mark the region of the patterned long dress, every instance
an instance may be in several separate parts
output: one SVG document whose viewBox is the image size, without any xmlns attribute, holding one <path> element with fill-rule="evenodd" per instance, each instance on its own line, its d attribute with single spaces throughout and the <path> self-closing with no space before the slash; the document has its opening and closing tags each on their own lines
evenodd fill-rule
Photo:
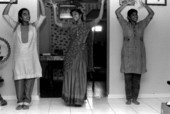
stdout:
<svg viewBox="0 0 170 114">
<path fill-rule="evenodd" d="M 68 50 L 65 57 L 64 68 L 64 74 L 63 87 L 62 96 L 64 100 L 67 105 L 81 105 L 83 104 L 86 97 L 87 81 L 87 50 L 86 41 L 87 37 L 92 25 L 91 23 L 83 23 L 81 24 L 71 28 L 70 32 L 71 40 L 69 45 Z"/>
</svg>

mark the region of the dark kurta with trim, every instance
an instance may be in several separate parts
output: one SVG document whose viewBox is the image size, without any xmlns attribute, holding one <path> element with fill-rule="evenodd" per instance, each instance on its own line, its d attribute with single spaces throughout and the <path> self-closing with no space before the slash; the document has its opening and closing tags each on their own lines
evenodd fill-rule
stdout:
<svg viewBox="0 0 170 114">
<path fill-rule="evenodd" d="M 152 18 L 148 16 L 143 20 L 139 22 L 134 25 L 133 25 L 127 21 L 121 16 L 122 17 L 118 17 L 119 23 L 121 24 L 123 31 L 123 45 L 121 53 L 121 70 L 120 68 L 121 73 L 132 73 L 141 74 L 146 72 L 147 71 L 146 66 L 146 55 L 144 41 L 143 37 L 144 33 L 144 31 L 146 27 Z"/>
</svg>

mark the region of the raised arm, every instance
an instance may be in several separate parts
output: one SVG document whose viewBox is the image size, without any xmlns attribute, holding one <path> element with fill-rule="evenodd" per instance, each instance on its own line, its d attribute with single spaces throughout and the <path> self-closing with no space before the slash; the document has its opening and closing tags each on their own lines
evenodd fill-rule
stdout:
<svg viewBox="0 0 170 114">
<path fill-rule="evenodd" d="M 11 0 L 9 3 L 9 5 L 8 3 L 3 12 L 3 15 L 8 15 L 9 13 L 9 9 L 10 11 L 11 6 L 13 3 L 13 1 Z"/>
<path fill-rule="evenodd" d="M 44 21 L 46 17 L 45 12 L 45 8 L 44 4 L 42 0 L 39 0 L 40 8 L 40 16 L 39 16 L 37 21 L 34 23 L 37 29 L 38 28 L 39 28 Z"/>
<path fill-rule="evenodd" d="M 52 4 L 53 9 L 54 13 L 54 22 L 57 26 L 62 27 L 63 27 L 63 23 L 60 22 L 57 15 L 58 13 L 58 8 L 59 10 L 58 5 L 59 4 L 52 2 L 54 1 L 50 0 L 50 2 L 48 3 Z"/>
<path fill-rule="evenodd" d="M 104 4 L 105 0 L 101 0 L 101 6 L 99 14 L 97 18 L 92 21 L 92 24 L 93 26 L 99 23 L 100 20 L 102 19 L 104 10 Z"/>
<path fill-rule="evenodd" d="M 8 3 L 4 10 L 2 14 L 3 16 L 3 17 L 8 24 L 14 29 L 17 23 L 17 22 L 12 19 L 9 15 L 9 13 L 12 3 L 13 5 L 14 0 L 10 0 L 9 5 Z"/>
<path fill-rule="evenodd" d="M 148 16 L 146 17 L 151 18 L 154 16 L 154 11 L 147 5 L 142 2 L 141 1 L 141 5 L 146 8 L 146 9 L 148 12 Z"/>
<path fill-rule="evenodd" d="M 40 4 L 41 14 L 42 16 L 46 16 L 45 13 L 45 8 L 44 4 L 42 0 L 39 0 Z"/>
<path fill-rule="evenodd" d="M 148 14 L 145 19 L 144 19 L 141 21 L 143 26 L 145 27 L 149 24 L 152 19 L 154 15 L 154 13 L 152 9 L 147 5 L 142 2 L 141 3 L 140 2 L 141 6 L 145 7 L 146 11 L 147 9 Z"/>
<path fill-rule="evenodd" d="M 124 24 L 124 23 L 128 22 L 126 21 L 121 13 L 124 8 L 129 5 L 134 5 L 136 3 L 132 1 L 128 1 L 130 2 L 123 3 L 120 7 L 116 9 L 115 13 L 120 24 L 122 27 Z"/>
<path fill-rule="evenodd" d="M 115 12 L 117 17 L 119 18 L 123 18 L 122 14 L 121 13 L 124 8 L 129 5 L 134 5 L 135 3 L 135 1 L 128 1 L 130 2 L 126 2 L 121 5 Z"/>
<path fill-rule="evenodd" d="M 116 9 L 115 13 L 118 18 L 123 18 L 123 17 L 121 13 L 123 9 L 128 5 L 126 4 L 121 5 L 119 8 Z"/>
</svg>

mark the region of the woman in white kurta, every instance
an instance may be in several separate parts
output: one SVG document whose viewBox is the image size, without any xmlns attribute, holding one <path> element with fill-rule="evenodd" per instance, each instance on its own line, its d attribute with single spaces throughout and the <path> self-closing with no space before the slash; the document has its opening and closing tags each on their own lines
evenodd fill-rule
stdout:
<svg viewBox="0 0 170 114">
<path fill-rule="evenodd" d="M 28 22 L 30 21 L 30 14 L 28 9 L 24 8 L 21 9 L 18 13 L 18 22 L 14 21 L 8 14 L 12 3 L 13 3 L 13 0 L 11 0 L 4 10 L 3 15 L 4 18 L 7 22 L 12 28 L 13 29 L 14 53 L 13 61 L 14 65 L 14 76 L 16 91 L 17 97 L 17 101 L 18 105 L 16 108 L 17 110 L 24 109 L 29 109 L 29 105 L 31 101 L 31 97 L 34 83 L 35 79 L 41 77 L 42 75 L 42 71 L 39 60 L 37 48 L 37 30 L 45 19 L 45 12 L 44 5 L 42 1 L 43 0 L 39 0 L 42 12 L 42 13 L 36 22 L 32 23 Z"/>
</svg>

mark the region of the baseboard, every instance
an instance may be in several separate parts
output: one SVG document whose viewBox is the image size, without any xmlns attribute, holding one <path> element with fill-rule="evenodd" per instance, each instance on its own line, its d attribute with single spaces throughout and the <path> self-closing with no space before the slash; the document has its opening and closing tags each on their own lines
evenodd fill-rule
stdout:
<svg viewBox="0 0 170 114">
<path fill-rule="evenodd" d="M 16 96 L 1 96 L 6 100 L 16 100 Z M 40 97 L 37 95 L 33 95 L 32 98 L 32 100 L 40 100 Z"/>
<path fill-rule="evenodd" d="M 139 95 L 139 98 L 163 98 L 170 97 L 170 94 L 143 94 Z M 125 98 L 125 95 L 121 94 L 112 94 L 108 95 L 108 98 Z M 3 96 L 4 99 L 9 100 L 16 100 L 16 96 Z M 32 100 L 40 100 L 40 97 L 37 95 L 33 95 L 32 98 Z"/>
<path fill-rule="evenodd" d="M 163 98 L 170 97 L 170 94 L 143 94 L 139 95 L 139 98 Z M 108 98 L 125 98 L 125 95 L 121 94 L 112 94 L 108 95 Z"/>
</svg>

